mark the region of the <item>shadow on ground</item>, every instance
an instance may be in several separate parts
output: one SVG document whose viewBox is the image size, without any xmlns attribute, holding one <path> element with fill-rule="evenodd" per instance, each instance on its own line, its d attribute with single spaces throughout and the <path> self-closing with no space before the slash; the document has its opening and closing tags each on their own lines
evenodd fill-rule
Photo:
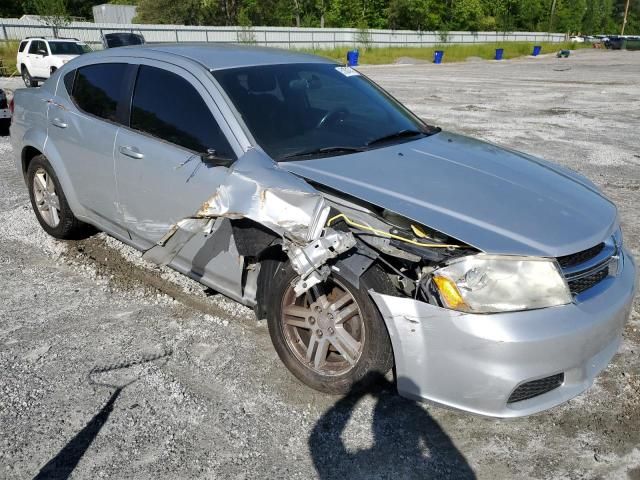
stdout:
<svg viewBox="0 0 640 480">
<path fill-rule="evenodd" d="M 102 367 L 95 367 L 88 372 L 88 380 L 90 384 L 114 389 L 108 400 L 96 415 L 50 460 L 43 466 L 33 480 L 65 480 L 69 478 L 107 421 L 114 408 L 114 404 L 124 389 L 137 381 L 148 372 L 127 377 L 119 382 L 100 380 L 95 377 L 103 374 L 118 371 L 134 366 L 162 359 L 165 363 L 172 354 L 171 349 L 163 349 L 162 353 L 143 356 L 137 360 L 110 364 Z"/>
<path fill-rule="evenodd" d="M 81 431 L 77 434 L 61 449 L 59 453 L 43 466 L 39 473 L 34 478 L 34 480 L 63 480 L 68 478 L 75 468 L 103 426 L 107 421 L 113 409 L 115 402 L 122 391 L 122 388 L 116 388 L 105 405 L 87 424 Z"/>
<path fill-rule="evenodd" d="M 475 479 L 475 475 L 464 456 L 456 447 L 446 433 L 422 406 L 413 401 L 402 398 L 396 394 L 393 384 L 380 375 L 373 378 L 375 387 L 364 388 L 359 385 L 327 411 L 314 426 L 308 442 L 315 467 L 321 480 L 334 479 L 412 478 L 428 479 L 435 478 Z M 342 435 L 358 402 L 367 395 L 372 395 L 376 400 L 372 423 L 373 447 L 363 450 L 351 451 L 346 448 Z M 369 384 L 370 378 L 365 383 Z"/>
</svg>

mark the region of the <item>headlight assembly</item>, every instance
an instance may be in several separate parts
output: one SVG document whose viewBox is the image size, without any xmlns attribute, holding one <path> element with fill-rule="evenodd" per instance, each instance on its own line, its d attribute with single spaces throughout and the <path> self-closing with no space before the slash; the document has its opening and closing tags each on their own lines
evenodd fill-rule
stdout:
<svg viewBox="0 0 640 480">
<path fill-rule="evenodd" d="M 451 309 L 472 313 L 493 313 L 528 310 L 567 304 L 572 302 L 572 297 L 564 278 L 555 261 L 551 259 L 509 256 L 484 255 L 480 254 L 459 258 L 451 261 L 445 266 L 434 271 L 432 278 L 444 306 Z"/>
</svg>

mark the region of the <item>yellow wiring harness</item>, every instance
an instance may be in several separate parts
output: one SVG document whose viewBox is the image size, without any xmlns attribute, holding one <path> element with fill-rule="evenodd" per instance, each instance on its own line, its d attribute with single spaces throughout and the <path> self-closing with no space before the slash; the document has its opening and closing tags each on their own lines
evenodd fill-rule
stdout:
<svg viewBox="0 0 640 480">
<path fill-rule="evenodd" d="M 371 232 L 379 236 L 383 236 L 421 247 L 434 248 L 459 248 L 458 245 L 432 243 L 425 243 L 403 237 L 381 230 L 376 229 L 372 227 L 355 222 L 342 213 L 340 213 L 328 219 L 326 226 L 330 226 L 332 223 L 341 218 L 350 226 L 362 230 Z M 426 234 L 418 227 L 412 225 L 413 232 L 420 231 L 426 238 Z"/>
</svg>

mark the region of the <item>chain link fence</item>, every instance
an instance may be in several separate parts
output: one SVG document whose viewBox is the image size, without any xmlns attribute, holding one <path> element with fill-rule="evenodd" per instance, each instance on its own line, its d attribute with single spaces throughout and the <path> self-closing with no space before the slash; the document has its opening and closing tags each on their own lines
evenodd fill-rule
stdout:
<svg viewBox="0 0 640 480">
<path fill-rule="evenodd" d="M 38 23 L 26 22 L 15 19 L 0 19 L 0 40 L 20 40 L 29 36 L 62 37 L 76 38 L 87 43 L 95 48 L 100 48 L 102 43 L 102 34 L 123 31 L 142 34 L 148 43 L 179 42 L 240 43 L 292 49 L 324 49 L 340 47 L 425 47 L 443 44 L 459 44 L 520 41 L 529 42 L 561 42 L 566 40 L 566 35 L 557 33 L 531 32 L 420 32 L 404 30 L 351 29 L 274 27 L 225 27 L 127 24 L 102 24 L 86 22 L 73 22 L 63 27 L 52 27 Z"/>
</svg>

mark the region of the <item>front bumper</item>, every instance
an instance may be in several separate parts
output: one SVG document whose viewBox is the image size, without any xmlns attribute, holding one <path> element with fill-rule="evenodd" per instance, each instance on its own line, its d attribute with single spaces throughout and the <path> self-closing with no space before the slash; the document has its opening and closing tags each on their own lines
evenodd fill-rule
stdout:
<svg viewBox="0 0 640 480">
<path fill-rule="evenodd" d="M 449 310 L 415 300 L 370 292 L 386 323 L 394 350 L 398 390 L 401 395 L 411 398 L 431 401 L 478 414 L 495 417 L 515 417 L 528 415 L 550 408 L 566 401 L 587 389 L 617 351 L 624 325 L 630 313 L 636 285 L 636 266 L 630 254 L 624 250 L 618 275 L 604 280 L 580 296 L 579 301 L 568 305 L 529 311 L 494 314 L 470 314 Z M 516 387 L 526 382 L 547 377 L 564 372 L 564 383 L 558 388 L 530 399 L 512 403 L 506 402 Z"/>
</svg>

